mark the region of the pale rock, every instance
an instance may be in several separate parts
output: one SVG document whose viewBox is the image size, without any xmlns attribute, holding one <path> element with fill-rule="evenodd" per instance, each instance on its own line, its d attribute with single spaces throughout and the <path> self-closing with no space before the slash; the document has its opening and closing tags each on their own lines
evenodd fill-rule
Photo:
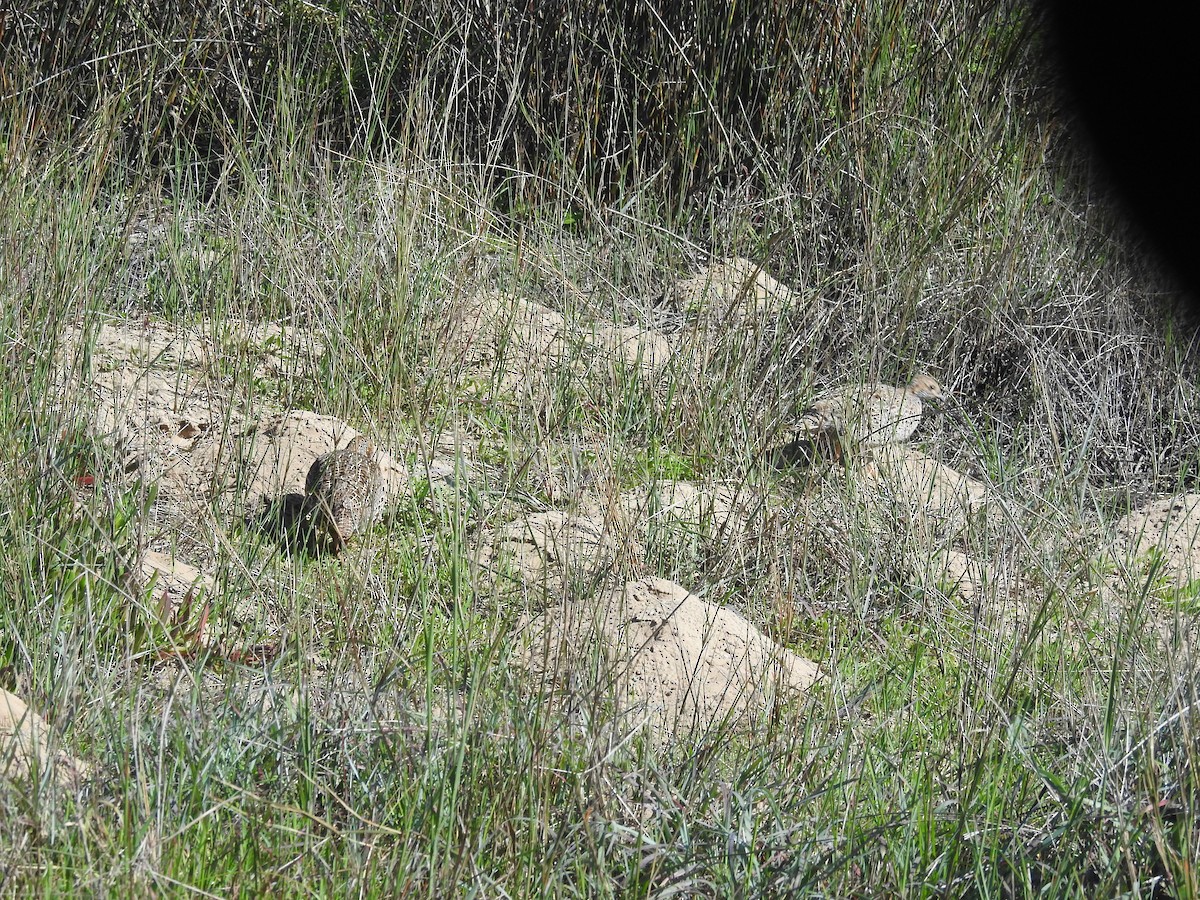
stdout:
<svg viewBox="0 0 1200 900">
<path fill-rule="evenodd" d="M 72 756 L 62 749 L 54 750 L 49 724 L 19 697 L 0 688 L 0 777 L 9 780 L 21 780 L 52 767 L 54 779 L 60 783 L 77 783 L 91 774 L 91 768 L 87 763 Z"/>
<path fill-rule="evenodd" d="M 673 302 L 676 308 L 704 320 L 716 322 L 729 322 L 762 315 L 779 315 L 794 306 L 794 296 L 790 289 L 779 282 L 755 263 L 743 258 L 730 258 L 711 265 L 699 273 L 676 284 L 673 293 Z"/>
<path fill-rule="evenodd" d="M 862 481 L 870 490 L 870 497 L 876 502 L 898 503 L 922 535 L 949 537 L 961 533 L 974 518 L 994 498 L 984 484 L 915 450 L 899 446 L 886 446 L 878 449 L 859 471 Z"/>
<path fill-rule="evenodd" d="M 609 664 L 619 708 L 640 716 L 660 738 L 668 739 L 701 732 L 727 719 L 743 724 L 768 709 L 775 700 L 804 693 L 820 676 L 819 666 L 776 644 L 736 611 L 706 602 L 676 583 L 661 578 L 647 577 L 627 583 L 597 605 L 594 597 L 553 607 L 529 626 L 524 645 L 524 660 L 531 670 L 555 679 L 567 677 L 590 659 L 587 650 L 598 642 Z"/>
<path fill-rule="evenodd" d="M 1200 579 L 1200 494 L 1181 494 L 1147 503 L 1121 518 L 1114 526 L 1117 554 L 1124 557 L 1120 562 L 1136 571 L 1153 556 L 1161 560 L 1160 574 L 1179 587 Z"/>
</svg>

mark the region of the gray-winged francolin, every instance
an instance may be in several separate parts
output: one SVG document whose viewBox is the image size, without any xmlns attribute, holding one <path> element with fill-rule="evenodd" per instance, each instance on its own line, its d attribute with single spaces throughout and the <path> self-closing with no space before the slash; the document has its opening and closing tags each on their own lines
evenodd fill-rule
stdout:
<svg viewBox="0 0 1200 900">
<path fill-rule="evenodd" d="M 899 387 L 880 384 L 859 385 L 848 387 L 815 402 L 801 414 L 794 439 L 788 450 L 795 452 L 801 451 L 810 457 L 814 450 L 830 458 L 840 458 L 848 447 L 869 447 L 907 440 L 914 433 L 920 422 L 923 410 L 922 400 L 944 399 L 946 395 L 938 382 L 929 375 L 915 376 L 907 386 Z"/>
<path fill-rule="evenodd" d="M 353 535 L 369 527 L 382 498 L 383 488 L 382 475 L 375 446 L 366 436 L 358 435 L 347 446 L 319 457 L 310 468 L 306 479 L 304 509 L 304 520 L 308 523 L 316 547 L 338 553 Z"/>
</svg>

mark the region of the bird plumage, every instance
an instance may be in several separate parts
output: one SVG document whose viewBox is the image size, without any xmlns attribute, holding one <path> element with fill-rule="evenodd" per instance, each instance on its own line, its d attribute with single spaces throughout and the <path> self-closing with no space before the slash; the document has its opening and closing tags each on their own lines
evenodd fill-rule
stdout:
<svg viewBox="0 0 1200 900">
<path fill-rule="evenodd" d="M 307 475 L 305 489 L 304 516 L 316 546 L 337 553 L 357 533 L 369 527 L 382 497 L 382 475 L 375 446 L 367 437 L 361 435 L 356 437 L 345 447 L 323 455 L 312 464 Z"/>
<path fill-rule="evenodd" d="M 938 382 L 930 376 L 918 375 L 908 385 L 901 387 L 879 384 L 853 385 L 818 400 L 802 412 L 797 423 L 795 436 L 788 449 L 792 454 L 810 457 L 816 452 L 828 458 L 840 458 L 848 447 L 873 447 L 906 440 L 912 436 L 921 421 L 924 400 L 943 399 L 946 395 Z"/>
</svg>

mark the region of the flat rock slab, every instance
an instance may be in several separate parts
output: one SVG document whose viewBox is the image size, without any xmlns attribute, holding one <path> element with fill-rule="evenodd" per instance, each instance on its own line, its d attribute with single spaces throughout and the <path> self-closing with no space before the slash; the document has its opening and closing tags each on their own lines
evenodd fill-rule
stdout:
<svg viewBox="0 0 1200 900">
<path fill-rule="evenodd" d="M 678 282 L 673 291 L 672 301 L 676 308 L 702 320 L 716 322 L 736 321 L 759 315 L 777 315 L 794 305 L 794 295 L 788 287 L 780 283 L 757 264 L 745 258 L 734 257 L 714 263 L 695 275 Z"/>
<path fill-rule="evenodd" d="M 1122 517 L 1114 526 L 1117 552 L 1125 551 L 1126 563 L 1148 562 L 1153 559 L 1159 559 L 1162 574 L 1179 587 L 1200 579 L 1200 494 L 1182 494 L 1148 503 Z"/>
<path fill-rule="evenodd" d="M 657 735 L 666 738 L 697 732 L 727 720 L 744 722 L 765 711 L 776 698 L 806 692 L 821 674 L 817 665 L 776 644 L 739 613 L 700 599 L 682 586 L 662 578 L 648 577 L 626 583 L 595 607 L 594 600 L 563 604 L 546 612 L 528 631 L 527 663 L 533 669 L 560 678 L 588 662 L 587 647 L 599 644 L 609 662 L 609 682 L 616 687 L 616 700 L 621 707 L 643 717 Z"/>
<path fill-rule="evenodd" d="M 931 557 L 932 574 L 938 577 L 946 587 L 957 593 L 962 599 L 972 602 L 984 596 L 987 584 L 995 580 L 985 564 L 958 550 L 948 550 L 941 554 Z"/>
<path fill-rule="evenodd" d="M 537 387 L 549 367 L 559 364 L 574 364 L 592 360 L 620 363 L 647 372 L 657 371 L 667 363 L 671 354 L 670 342 L 661 333 L 634 325 L 592 323 L 575 327 L 560 313 L 534 301 L 508 294 L 485 292 L 461 304 L 446 325 L 443 346 L 457 357 L 459 371 L 477 378 L 484 374 L 498 373 L 502 388 L 519 392 Z"/>
<path fill-rule="evenodd" d="M 588 577 L 612 566 L 621 550 L 621 542 L 602 522 L 588 517 L 557 510 L 550 510 L 521 516 L 492 531 L 483 533 L 478 543 L 477 558 L 482 567 L 495 571 L 509 567 L 529 586 L 546 585 L 555 593 L 562 587 L 563 579 L 573 575 Z"/>
<path fill-rule="evenodd" d="M 216 582 L 211 576 L 203 574 L 195 567 L 167 553 L 151 550 L 143 553 L 139 567 L 143 584 L 148 586 L 152 585 L 173 604 L 177 605 L 188 599 L 198 597 L 202 594 L 210 596 L 216 590 Z"/>
<path fill-rule="evenodd" d="M 660 480 L 622 493 L 620 500 L 626 519 L 638 527 L 638 532 L 647 542 L 653 536 L 682 538 L 688 540 L 719 541 L 728 546 L 752 544 L 760 538 L 765 518 L 769 513 L 770 499 L 752 487 L 718 483 L 706 484 L 681 480 Z"/>
<path fill-rule="evenodd" d="M 314 362 L 324 351 L 307 331 L 273 323 L 257 324 L 229 320 L 199 328 L 172 326 L 166 323 L 114 321 L 103 323 L 92 332 L 92 341 L 85 347 L 82 327 L 68 330 L 58 354 L 64 376 L 75 368 L 87 381 L 85 387 L 96 400 L 95 432 L 129 454 L 131 469 L 165 444 L 189 450 L 195 440 L 213 427 L 237 421 L 238 415 L 228 400 L 229 388 L 223 381 L 231 371 L 222 361 L 251 362 L 255 378 L 292 377 L 311 372 Z"/>
<path fill-rule="evenodd" d="M 930 573 L 943 589 L 947 589 L 968 605 L 975 622 L 998 632 L 1011 632 L 1030 620 L 1029 608 L 1031 600 L 1035 607 L 1043 595 L 1023 581 L 1012 560 L 1005 566 L 977 559 L 957 550 L 950 549 L 930 556 Z"/>
<path fill-rule="evenodd" d="M 62 750 L 53 748 L 50 725 L 19 697 L 0 688 L 0 779 L 17 780 L 31 777 L 52 769 L 54 779 L 60 783 L 76 783 L 90 774 L 91 766 Z"/>
<path fill-rule="evenodd" d="M 670 523 L 692 528 L 708 528 L 715 532 L 725 528 L 734 512 L 737 491 L 727 486 L 709 487 L 695 482 L 676 480 L 661 480 L 623 493 L 620 500 L 630 518 L 651 527 Z"/>
<path fill-rule="evenodd" d="M 592 351 L 601 358 L 617 361 L 629 367 L 649 372 L 658 371 L 667 364 L 671 356 L 671 346 L 665 335 L 653 330 L 630 325 L 594 325 L 583 337 Z"/>
<path fill-rule="evenodd" d="M 902 504 L 914 522 L 925 535 L 953 536 L 964 530 L 976 512 L 982 510 L 992 496 L 984 484 L 915 450 L 899 445 L 876 448 L 871 459 L 859 469 L 859 474 L 878 499 Z"/>
</svg>

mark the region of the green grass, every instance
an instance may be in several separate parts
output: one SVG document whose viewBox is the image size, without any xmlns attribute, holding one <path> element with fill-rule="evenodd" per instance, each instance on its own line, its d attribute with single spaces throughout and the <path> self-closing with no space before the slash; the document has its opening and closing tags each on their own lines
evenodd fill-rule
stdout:
<svg viewBox="0 0 1200 900">
<path fill-rule="evenodd" d="M 0 895 L 733 896 L 1197 897 L 1195 582 L 1178 588 L 1152 556 L 1126 581 L 1103 552 L 1107 526 L 1138 500 L 1189 486 L 1200 441 L 1196 354 L 1186 324 L 1157 302 L 1171 291 L 1127 243 L 1045 97 L 1036 17 L 1023 8 L 929 2 L 884 8 L 813 7 L 755 23 L 705 6 L 696 25 L 576 10 L 552 28 L 514 12 L 491 22 L 455 4 L 396 12 L 368 3 L 289 5 L 258 35 L 241 14 L 188 23 L 163 13 L 134 21 L 120 3 L 88 20 L 38 2 L 7 32 L 0 92 L 0 480 L 0 682 L 51 721 L 53 740 L 96 767 L 85 785 L 58 784 L 45 773 L 0 777 Z M 557 597 L 478 567 L 480 541 L 526 512 L 604 501 L 669 480 L 733 489 L 741 505 L 728 526 L 661 518 L 645 529 L 643 567 L 736 610 L 826 673 L 806 698 L 783 698 L 748 729 L 723 721 L 665 745 L 613 700 L 608 660 L 582 646 L 573 678 L 545 681 L 519 665 L 519 627 Z M 375 437 L 415 473 L 410 498 L 336 560 L 287 552 L 237 496 L 164 513 L 156 471 L 127 469 L 128 433 L 99 425 L 92 379 L 123 373 L 97 349 L 99 322 L 195 330 L 216 349 L 201 367 L 224 428 L 288 408 L 335 415 Z M 989 483 L 1005 507 L 934 547 L 900 508 L 873 502 L 852 471 L 780 467 L 770 457 L 797 408 L 825 387 L 868 377 L 898 381 L 928 368 L 955 398 L 918 433 L 921 448 Z M 746 255 L 795 291 L 796 307 L 782 316 L 726 327 L 707 356 L 680 352 L 658 373 L 602 360 L 582 337 L 589 323 L 650 326 L 685 348 L 690 315 L 659 301 L 676 281 L 727 255 Z M 171 547 L 217 577 L 210 648 L 173 655 L 199 614 L 171 623 L 132 571 L 146 546 Z M 526 355 L 511 323 L 469 344 L 458 316 L 482 290 L 529 298 L 566 318 L 563 356 Z M 953 590 L 929 559 L 952 548 L 998 569 L 980 597 Z M 451 456 L 437 439 L 462 438 L 460 475 L 444 481 L 419 465 Z M 565 579 L 563 592 L 598 602 L 611 587 L 604 573 Z M 255 342 L 240 321 L 296 329 Z"/>
</svg>

